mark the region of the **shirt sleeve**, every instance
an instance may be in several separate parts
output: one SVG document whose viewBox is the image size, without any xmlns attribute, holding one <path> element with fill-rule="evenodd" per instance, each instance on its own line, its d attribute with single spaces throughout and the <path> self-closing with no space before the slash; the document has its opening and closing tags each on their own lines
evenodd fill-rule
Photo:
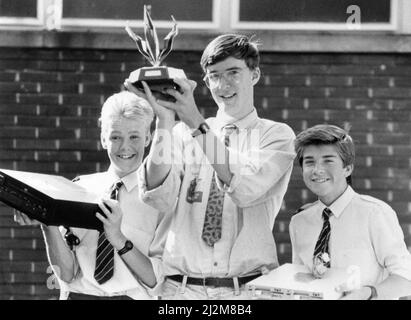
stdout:
<svg viewBox="0 0 411 320">
<path fill-rule="evenodd" d="M 295 237 L 295 229 L 294 220 L 292 217 L 289 226 L 289 231 L 291 243 L 292 251 L 292 263 L 302 265 L 303 263 L 303 261 L 299 258 L 298 251 L 296 246 Z"/>
<path fill-rule="evenodd" d="M 171 150 L 170 157 L 166 158 L 169 153 L 164 151 L 165 157 L 161 160 L 171 162 L 171 168 L 163 183 L 158 187 L 148 190 L 147 185 L 147 157 L 141 167 L 142 169 L 138 171 L 138 182 L 140 193 L 140 197 L 142 201 L 160 211 L 165 212 L 175 205 L 178 196 L 182 178 L 184 175 L 183 152 L 184 152 L 183 143 L 184 128 L 181 124 L 177 124 L 173 129 L 171 140 L 163 140 L 163 143 L 167 144 L 171 144 Z M 167 150 L 170 146 L 165 145 L 163 150 Z"/>
<path fill-rule="evenodd" d="M 277 191 L 278 184 L 284 184 L 281 189 L 284 194 L 288 184 L 292 169 L 295 156 L 294 147 L 294 143 L 295 135 L 291 128 L 284 124 L 280 124 L 271 127 L 263 133 L 259 141 L 259 145 L 244 152 L 229 148 L 229 160 L 230 170 L 233 176 L 229 186 L 223 184 L 221 180 L 217 179 L 217 184 L 221 189 L 225 190 L 235 203 L 240 207 L 245 207 L 252 206 L 264 201 L 271 196 Z"/>
<path fill-rule="evenodd" d="M 372 241 L 378 261 L 384 268 L 386 268 L 389 274 L 395 274 L 411 281 L 411 255 L 406 246 L 403 232 L 401 228 L 396 214 L 392 208 L 387 205 L 386 206 L 378 208 L 371 217 L 370 226 L 370 230 Z"/>
<path fill-rule="evenodd" d="M 156 285 L 153 287 L 149 287 L 141 282 L 141 283 L 146 290 L 148 294 L 152 296 L 156 296 L 161 295 L 162 286 L 165 280 L 165 276 L 164 271 L 162 257 L 171 221 L 172 211 L 160 214 L 161 218 L 156 230 L 154 237 L 149 249 L 149 258 L 151 262 L 156 279 Z"/>
</svg>

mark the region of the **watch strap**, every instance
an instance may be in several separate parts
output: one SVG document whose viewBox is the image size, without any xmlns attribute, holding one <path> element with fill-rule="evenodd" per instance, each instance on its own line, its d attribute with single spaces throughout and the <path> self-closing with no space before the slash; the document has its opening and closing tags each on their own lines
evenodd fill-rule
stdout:
<svg viewBox="0 0 411 320">
<path fill-rule="evenodd" d="M 126 240 L 125 244 L 123 248 L 117 251 L 118 255 L 120 256 L 126 253 L 131 250 L 134 246 L 132 242 L 130 240 Z"/>
<path fill-rule="evenodd" d="M 199 135 L 206 134 L 210 129 L 209 125 L 205 122 L 202 122 L 197 129 L 192 132 L 192 137 L 194 138 Z"/>
</svg>

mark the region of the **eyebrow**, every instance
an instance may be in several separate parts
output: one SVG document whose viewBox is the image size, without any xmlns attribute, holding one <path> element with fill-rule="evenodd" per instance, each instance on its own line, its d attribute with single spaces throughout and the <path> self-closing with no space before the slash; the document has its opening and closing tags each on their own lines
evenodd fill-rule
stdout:
<svg viewBox="0 0 411 320">
<path fill-rule="evenodd" d="M 214 73 L 218 73 L 223 72 L 235 70 L 240 70 L 244 69 L 242 67 L 234 66 L 235 67 L 231 67 L 226 69 L 222 71 L 216 71 L 218 70 L 208 72 L 211 74 Z"/>
<path fill-rule="evenodd" d="M 337 155 L 325 155 L 323 156 L 321 157 L 323 158 L 337 158 Z M 303 156 L 303 160 L 310 159 L 314 159 L 314 156 Z"/>
</svg>

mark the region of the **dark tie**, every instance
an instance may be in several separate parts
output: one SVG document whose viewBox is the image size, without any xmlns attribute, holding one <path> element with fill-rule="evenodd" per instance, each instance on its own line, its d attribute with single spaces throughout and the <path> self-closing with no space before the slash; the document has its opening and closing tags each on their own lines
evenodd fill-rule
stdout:
<svg viewBox="0 0 411 320">
<path fill-rule="evenodd" d="M 329 208 L 325 208 L 322 213 L 323 222 L 323 226 L 320 234 L 317 241 L 314 252 L 314 258 L 324 253 L 327 253 L 330 258 L 329 246 L 329 242 L 331 231 L 331 229 L 329 219 L 332 214 L 332 212 Z M 330 266 L 330 261 L 329 261 L 324 264 L 324 265 L 329 268 Z"/>
<path fill-rule="evenodd" d="M 202 234 L 202 238 L 208 246 L 214 246 L 214 243 L 221 239 L 222 229 L 222 215 L 224 200 L 224 192 L 219 189 L 216 182 L 214 172 L 213 172 L 209 196 L 207 204 L 203 228 Z M 228 125 L 223 128 L 223 133 L 225 146 L 229 146 L 229 137 L 232 132 L 236 130 L 237 127 L 234 125 Z"/>
<path fill-rule="evenodd" d="M 114 270 L 114 248 L 111 244 L 107 239 L 104 231 L 101 231 L 99 235 L 97 247 L 96 260 L 96 264 L 95 268 L 94 277 L 99 284 L 102 284 L 109 280 L 113 276 Z M 118 200 L 119 190 L 124 182 L 120 181 L 112 186 L 110 195 L 110 199 Z"/>
</svg>

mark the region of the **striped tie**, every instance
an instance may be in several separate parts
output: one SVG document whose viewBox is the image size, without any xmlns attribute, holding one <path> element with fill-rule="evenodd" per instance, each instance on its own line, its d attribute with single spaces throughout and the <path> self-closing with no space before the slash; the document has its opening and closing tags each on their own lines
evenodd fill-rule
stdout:
<svg viewBox="0 0 411 320">
<path fill-rule="evenodd" d="M 213 174 L 211 183 L 209 196 L 207 204 L 203 228 L 202 234 L 202 238 L 208 246 L 213 247 L 214 243 L 221 239 L 222 231 L 222 214 L 224 201 L 224 197 L 225 193 L 218 188 L 215 178 L 215 175 Z M 225 146 L 229 146 L 229 137 L 232 132 L 236 130 L 237 127 L 234 125 L 228 125 L 223 128 L 224 142 Z"/>
<path fill-rule="evenodd" d="M 329 242 L 331 231 L 331 229 L 329 219 L 332 214 L 332 212 L 329 208 L 325 208 L 322 213 L 323 222 L 323 226 L 315 247 L 314 254 L 314 258 L 324 253 L 327 253 L 329 257 L 330 256 L 329 249 Z M 330 266 L 330 261 L 329 261 L 325 263 L 325 266 L 329 268 Z"/>
<path fill-rule="evenodd" d="M 110 242 L 107 239 L 104 231 L 101 231 L 99 235 L 97 247 L 96 260 L 96 265 L 94 275 L 95 280 L 100 284 L 102 284 L 109 280 L 113 276 L 114 270 L 114 249 Z M 110 199 L 118 200 L 119 190 L 123 184 L 123 182 L 119 180 L 111 189 Z"/>
</svg>

